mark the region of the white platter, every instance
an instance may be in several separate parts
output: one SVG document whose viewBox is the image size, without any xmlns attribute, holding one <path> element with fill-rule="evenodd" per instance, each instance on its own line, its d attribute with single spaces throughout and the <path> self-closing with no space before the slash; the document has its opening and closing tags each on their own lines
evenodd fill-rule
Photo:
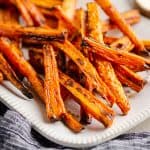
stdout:
<svg viewBox="0 0 150 150">
<path fill-rule="evenodd" d="M 114 123 L 112 127 L 108 129 L 104 129 L 101 125 L 101 124 L 94 120 L 92 124 L 86 127 L 86 129 L 81 132 L 82 133 L 76 134 L 73 133 L 65 127 L 61 122 L 53 123 L 52 124 L 48 122 L 45 115 L 44 106 L 37 100 L 27 101 L 23 100 L 23 99 L 4 87 L 4 86 L 0 85 L 0 95 L 1 99 L 0 100 L 10 108 L 15 110 L 21 113 L 32 125 L 34 129 L 50 140 L 59 144 L 60 144 L 71 147 L 79 147 L 77 148 L 93 146 L 101 143 L 111 139 L 129 130 L 139 124 L 145 120 L 150 117 L 150 84 L 147 84 L 144 89 L 130 100 L 131 104 L 131 110 L 127 116 L 119 116 L 119 115 L 115 118 Z M 138 35 L 142 38 L 150 38 L 150 20 L 146 19 L 147 18 L 142 18 L 142 22 L 134 27 L 134 28 Z M 125 1 L 119 0 L 112 0 L 116 6 L 118 8 L 122 11 L 124 11 L 130 9 L 131 7 L 132 0 Z M 6 85 L 16 93 L 20 95 L 21 95 L 19 91 L 18 91 L 12 86 L 11 86 L 8 82 L 4 84 Z M 82 4 L 88 1 L 78 0 L 80 2 L 80 6 L 85 4 Z"/>
</svg>

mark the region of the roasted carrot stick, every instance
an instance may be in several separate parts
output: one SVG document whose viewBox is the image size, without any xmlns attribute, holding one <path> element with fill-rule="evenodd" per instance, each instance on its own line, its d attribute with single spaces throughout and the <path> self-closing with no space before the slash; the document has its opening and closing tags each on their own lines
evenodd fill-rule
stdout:
<svg viewBox="0 0 150 150">
<path fill-rule="evenodd" d="M 36 71 L 43 74 L 43 55 L 42 50 L 39 49 L 35 50 L 37 49 L 33 49 L 29 51 L 30 61 L 31 65 L 35 68 Z M 91 118 L 90 120 L 91 117 L 85 112 L 83 108 L 81 108 L 82 112 L 84 112 L 84 118 L 83 120 L 83 115 L 82 113 L 81 119 L 81 123 L 82 123 L 86 124 L 90 122 Z M 69 96 L 71 95 L 65 88 L 61 86 L 61 95 L 64 101 L 68 96 L 69 94 Z M 59 62 L 58 55 L 57 57 L 57 61 Z"/>
<path fill-rule="evenodd" d="M 51 45 L 45 45 L 44 48 L 44 59 L 45 77 L 45 83 L 44 81 L 45 89 L 45 95 L 46 101 L 48 105 L 47 104 L 48 111 L 50 107 L 54 115 L 54 119 L 58 120 L 61 119 L 62 115 L 66 112 L 62 98 L 60 92 L 60 87 L 59 82 L 58 71 L 57 64 L 55 56 L 54 51 Z"/>
<path fill-rule="evenodd" d="M 99 75 L 110 89 L 115 97 L 116 98 L 114 103 L 116 103 L 121 109 L 124 114 L 127 114 L 130 108 L 129 103 L 123 89 L 121 84 L 118 80 L 115 74 L 115 72 L 110 62 L 107 61 L 99 57 L 95 54 L 95 60 L 94 62 L 97 70 L 99 74 Z M 102 30 L 102 24 L 100 19 L 99 14 L 98 8 L 96 3 L 92 2 L 94 3 L 90 2 L 92 3 L 88 3 L 88 23 L 88 33 L 89 37 L 94 39 L 98 42 L 104 44 Z M 93 13 L 92 14 L 92 15 L 89 14 Z"/>
<path fill-rule="evenodd" d="M 114 114 L 113 110 L 99 100 L 94 97 L 89 91 L 85 89 L 68 76 L 64 74 L 61 72 L 59 72 L 60 79 L 60 83 L 67 89 L 76 97 L 78 101 L 86 111 L 90 114 L 96 119 L 103 123 L 105 127 L 109 127 L 112 123 Z"/>
<path fill-rule="evenodd" d="M 15 25 L 17 25 L 18 27 L 19 23 L 19 15 L 16 9 L 12 6 L 8 6 L 6 7 L 2 8 L 4 9 L 0 9 L 1 13 L 0 11 L 0 24 Z M 11 66 L 14 71 L 19 79 L 22 80 L 23 78 L 21 74 L 17 71 L 16 72 L 17 68 L 10 63 Z M 19 47 L 20 45 L 20 40 L 18 39 L 14 39 L 12 43 Z M 21 56 L 22 55 L 23 55 L 21 50 L 18 49 L 17 53 Z"/>
<path fill-rule="evenodd" d="M 6 25 L 2 24 L 4 25 L 0 25 L 0 34 L 1 36 L 5 36 L 13 39 L 16 38 L 21 38 L 25 40 L 26 39 L 37 42 L 49 42 L 54 40 L 63 42 L 65 37 L 65 32 L 56 30 L 54 29 L 48 29 L 31 27 L 26 27 L 10 26 Z"/>
<path fill-rule="evenodd" d="M 114 23 L 115 21 L 115 23 L 123 33 L 129 37 L 129 38 L 134 44 L 137 49 L 138 52 L 146 50 L 145 49 L 143 43 L 139 40 L 131 28 L 125 21 L 118 11 L 113 5 L 110 1 L 111 0 L 95 0 L 101 7 L 110 18 Z"/>
<path fill-rule="evenodd" d="M 141 18 L 139 10 L 133 9 L 134 10 L 130 10 L 123 13 L 121 13 L 121 15 L 129 25 L 131 25 L 135 24 L 139 22 Z M 102 31 L 104 32 L 104 33 L 109 31 L 113 29 L 115 29 L 118 27 L 114 24 L 115 23 L 110 20 L 107 20 L 102 23 L 103 25 Z"/>
<path fill-rule="evenodd" d="M 82 36 L 83 38 L 86 34 L 86 13 L 81 7 L 79 10 L 78 8 L 75 12 L 75 14 L 74 21 L 75 19 L 75 24 L 77 27 L 79 31 L 79 35 L 76 38 L 74 42 L 73 40 L 73 43 L 76 47 L 78 49 L 86 56 L 88 56 L 88 51 L 85 50 L 87 49 L 82 49 L 81 45 L 82 41 Z M 83 107 L 81 107 L 80 114 L 81 118 L 80 116 L 81 120 L 80 121 L 85 124 L 87 124 L 91 123 L 92 120 L 90 115 L 85 111 Z M 88 90 L 92 92 L 94 88 L 94 87 L 89 78 L 86 78 L 85 85 L 86 89 L 90 89 Z M 82 75 L 81 70 L 80 72 L 79 70 L 80 78 Z"/>
<path fill-rule="evenodd" d="M 74 17 L 76 27 L 77 27 L 80 32 L 82 37 L 85 36 L 86 32 L 86 24 L 85 19 L 86 21 L 86 15 L 85 11 L 81 8 L 80 9 L 76 9 L 75 14 L 75 19 Z"/>
<path fill-rule="evenodd" d="M 16 66 L 21 73 L 28 79 L 32 86 L 35 91 L 40 98 L 45 102 L 45 98 L 43 90 L 43 86 L 40 79 L 38 78 L 37 74 L 33 68 L 31 66 L 24 58 L 19 56 L 15 49 L 16 49 L 18 48 L 13 45 L 11 45 L 9 40 L 5 38 L 0 38 L 0 50 L 9 61 Z"/>
<path fill-rule="evenodd" d="M 141 70 L 150 69 L 150 61 L 148 59 L 144 59 L 144 58 L 137 55 L 126 52 L 114 50 L 110 48 L 96 42 L 85 37 L 83 41 L 83 46 L 89 47 L 89 50 L 94 52 L 95 53 L 96 53 L 107 60 L 120 65 L 124 65 L 130 68 L 130 69 L 137 70 L 137 69 Z"/>
<path fill-rule="evenodd" d="M 6 78 L 8 80 L 18 89 L 26 96 L 29 98 L 33 98 L 32 94 L 30 93 L 32 92 L 29 92 L 28 88 L 24 86 L 24 84 L 20 81 L 11 67 L 7 62 L 1 53 L 0 54 L 0 70 Z"/>
<path fill-rule="evenodd" d="M 29 0 L 22 0 L 24 4 L 24 5 L 28 11 L 31 17 L 34 22 L 34 25 L 37 26 L 44 26 L 46 22 L 46 21 L 43 15 L 42 14 L 34 4 L 35 3 L 33 3 Z"/>
<path fill-rule="evenodd" d="M 48 45 L 45 45 L 44 50 L 44 57 L 45 75 L 45 90 L 46 102 L 48 103 L 47 108 L 49 114 L 49 111 L 52 111 L 55 116 L 53 116 L 54 118 L 58 120 L 58 119 L 62 119 L 62 120 L 69 128 L 75 132 L 80 132 L 83 128 L 83 127 L 78 121 L 73 118 L 71 114 L 67 113 L 60 93 L 60 88 L 59 81 L 58 72 L 55 55 L 52 46 Z M 51 110 L 48 109 L 52 108 L 51 109 Z M 50 114 L 51 116 L 51 113 Z"/>
<path fill-rule="evenodd" d="M 110 90 L 99 76 L 96 70 L 92 64 L 90 63 L 88 59 L 83 56 L 81 52 L 74 47 L 69 41 L 64 41 L 66 42 L 62 44 L 57 42 L 52 42 L 53 45 L 61 50 L 73 60 L 80 69 L 86 76 L 86 77 L 90 79 L 94 86 L 96 86 L 97 91 L 101 94 L 101 96 L 105 98 L 109 103 L 114 102 L 114 97 L 111 92 Z"/>
<path fill-rule="evenodd" d="M 112 44 L 112 43 L 117 41 L 118 39 L 118 37 L 106 36 L 104 36 L 104 43 L 108 45 Z"/>
<path fill-rule="evenodd" d="M 15 0 L 13 1 L 16 6 L 21 14 L 23 19 L 24 19 L 25 23 L 29 26 L 33 26 L 33 22 L 31 17 L 27 9 L 24 4 L 23 0 Z"/>
</svg>

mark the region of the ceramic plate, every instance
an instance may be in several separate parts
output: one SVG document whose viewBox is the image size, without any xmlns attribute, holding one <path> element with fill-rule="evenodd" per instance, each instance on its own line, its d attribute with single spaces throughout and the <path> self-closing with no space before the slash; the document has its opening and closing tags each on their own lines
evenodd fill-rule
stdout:
<svg viewBox="0 0 150 150">
<path fill-rule="evenodd" d="M 139 124 L 146 119 L 150 117 L 150 86 L 149 82 L 141 92 L 130 99 L 131 105 L 131 110 L 127 116 L 119 116 L 119 115 L 115 118 L 114 123 L 111 128 L 106 129 L 105 130 L 101 124 L 94 120 L 91 125 L 87 126 L 85 130 L 78 134 L 73 133 L 60 122 L 53 123 L 49 123 L 47 119 L 45 114 L 44 107 L 38 100 L 26 101 L 24 97 L 22 97 L 21 93 L 17 90 L 9 83 L 5 81 L 5 84 L 0 86 L 0 93 L 1 101 L 9 107 L 21 113 L 32 125 L 34 129 L 50 140 L 59 144 L 72 147 L 87 147 L 96 145 L 113 138 L 123 133 Z M 150 37 L 150 21 L 143 17 L 140 24 L 134 26 L 134 29 L 140 37 L 145 39 Z M 132 8 L 133 0 L 129 0 L 124 1 L 120 0 L 112 0 L 116 6 L 120 11 L 124 11 Z M 84 6 L 87 1 L 79 0 L 80 6 Z M 105 17 L 103 13 L 102 12 L 102 16 Z"/>
</svg>

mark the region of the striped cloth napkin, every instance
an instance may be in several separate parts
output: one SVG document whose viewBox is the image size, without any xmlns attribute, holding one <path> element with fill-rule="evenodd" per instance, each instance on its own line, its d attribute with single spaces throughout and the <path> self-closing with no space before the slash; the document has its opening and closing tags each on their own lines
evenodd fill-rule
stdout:
<svg viewBox="0 0 150 150">
<path fill-rule="evenodd" d="M 18 113 L 14 111 L 8 110 L 4 105 L 0 103 L 0 150 L 40 150 L 38 149 L 45 150 L 59 150 L 63 149 L 67 150 L 71 150 L 71 148 L 69 148 L 61 146 L 49 141 L 43 137 L 31 128 L 30 123 L 23 117 Z M 150 133 L 144 133 L 137 133 L 125 134 L 118 137 L 110 141 L 104 143 L 92 148 L 89 149 L 94 150 L 150 150 Z"/>
</svg>

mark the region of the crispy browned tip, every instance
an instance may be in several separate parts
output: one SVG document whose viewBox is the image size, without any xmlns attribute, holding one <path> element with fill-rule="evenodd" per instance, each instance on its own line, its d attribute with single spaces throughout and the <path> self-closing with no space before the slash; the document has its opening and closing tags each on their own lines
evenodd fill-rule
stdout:
<svg viewBox="0 0 150 150">
<path fill-rule="evenodd" d="M 104 124 L 105 128 L 106 127 L 112 126 L 111 125 L 113 121 L 114 115 L 114 111 L 100 100 L 98 100 L 94 95 L 93 97 L 92 93 L 85 89 L 79 84 L 77 83 L 72 79 L 68 76 L 64 74 L 61 72 L 59 72 L 60 79 L 60 83 L 67 89 L 75 96 L 78 103 L 83 107 L 84 107 L 85 111 L 90 114 L 96 119 Z"/>
<path fill-rule="evenodd" d="M 63 116 L 62 120 L 64 123 L 65 124 L 74 132 L 77 133 L 81 132 L 84 128 L 85 127 L 81 124 L 74 118 L 73 117 L 71 114 L 67 113 L 66 112 Z"/>
<path fill-rule="evenodd" d="M 80 110 L 80 122 L 85 125 L 87 124 L 91 124 L 92 120 L 92 116 L 85 111 L 83 107 L 81 107 Z"/>
<path fill-rule="evenodd" d="M 149 67 L 149 60 L 134 54 L 122 51 L 118 51 L 103 45 L 85 37 L 83 40 L 82 45 L 82 46 L 86 46 L 85 47 L 89 48 L 89 51 L 92 51 L 97 54 L 109 61 L 120 65 L 124 65 L 130 68 L 130 69 L 137 70 L 139 69 L 140 70 L 148 69 Z"/>
<path fill-rule="evenodd" d="M 13 39 L 15 38 L 19 38 L 26 39 L 36 42 L 43 42 L 58 41 L 63 42 L 65 39 L 66 31 L 61 31 L 53 29 L 48 29 L 31 27 L 22 27 L 3 25 L 5 24 L 1 25 L 0 26 L 0 34 L 1 36 L 5 36 Z"/>
</svg>

